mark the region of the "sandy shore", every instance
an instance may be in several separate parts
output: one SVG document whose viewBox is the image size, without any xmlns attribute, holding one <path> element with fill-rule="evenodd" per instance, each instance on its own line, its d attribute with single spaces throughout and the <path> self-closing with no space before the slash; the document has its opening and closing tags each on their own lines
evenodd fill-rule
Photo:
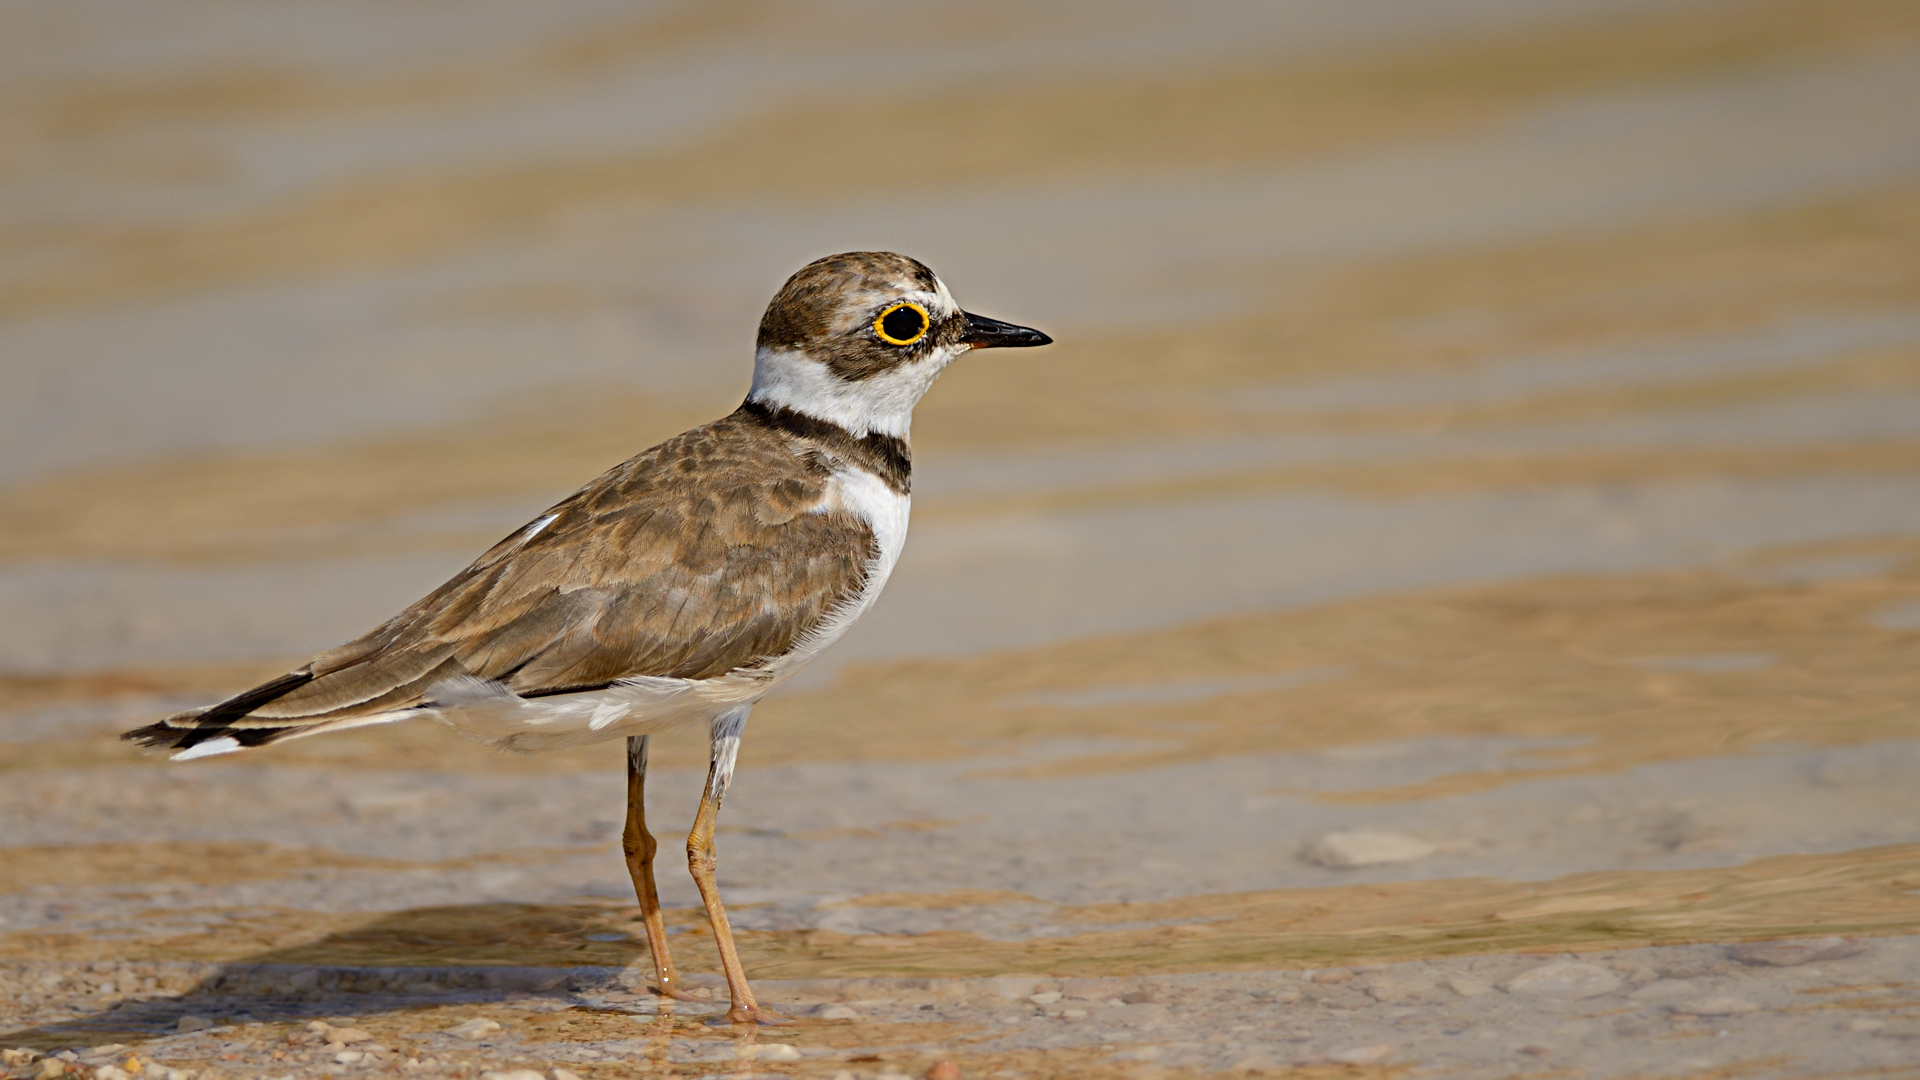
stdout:
<svg viewBox="0 0 1920 1080">
<path fill-rule="evenodd" d="M 869 4 L 429 9 L 296 5 L 25 4 L 0 15 L 0 823 L 0 1066 L 12 1078 L 247 1080 L 359 1075 L 564 1080 L 642 1076 L 977 1077 L 1902 1075 L 1920 1054 L 1920 138 L 1920 21 L 1910 3 L 1457 0 L 1377 5 L 936 5 L 912 17 Z M 825 251 L 873 246 L 925 258 L 971 309 L 1046 328 L 1056 348 L 956 366 L 918 413 L 914 533 L 883 602 L 805 678 L 756 709 L 720 831 L 721 873 L 751 974 L 794 1024 L 749 1032 L 714 1026 L 716 970 L 691 883 L 669 857 L 661 877 L 675 953 L 710 997 L 665 1008 L 646 991 L 643 935 L 619 853 L 619 747 L 507 758 L 425 725 L 366 731 L 181 767 L 140 757 L 113 736 L 162 712 L 218 698 L 367 628 L 600 470 L 738 401 L 758 310 L 787 272 Z M 697 798 L 706 747 L 689 732 L 656 746 L 651 814 L 670 854 Z M 964 152 L 893 152 L 902 131 Z"/>
</svg>

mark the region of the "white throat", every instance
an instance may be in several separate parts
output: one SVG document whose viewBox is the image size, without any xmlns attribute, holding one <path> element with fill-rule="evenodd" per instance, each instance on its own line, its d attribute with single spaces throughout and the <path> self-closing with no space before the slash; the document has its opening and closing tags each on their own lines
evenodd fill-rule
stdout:
<svg viewBox="0 0 1920 1080">
<path fill-rule="evenodd" d="M 943 369 L 965 350 L 940 348 L 918 362 L 897 367 L 863 381 L 846 381 L 834 375 L 824 363 L 800 351 L 765 348 L 757 350 L 752 385 L 746 400 L 774 407 L 782 407 L 840 426 L 858 438 L 870 434 L 909 438 L 912 410 Z"/>
</svg>

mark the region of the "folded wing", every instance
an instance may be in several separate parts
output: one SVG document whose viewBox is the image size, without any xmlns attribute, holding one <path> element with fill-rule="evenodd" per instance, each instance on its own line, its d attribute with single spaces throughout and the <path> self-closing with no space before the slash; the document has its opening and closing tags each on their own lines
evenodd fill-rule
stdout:
<svg viewBox="0 0 1920 1080">
<path fill-rule="evenodd" d="M 496 681 L 525 698 L 588 690 L 640 675 L 707 680 L 779 656 L 862 588 L 875 543 L 866 521 L 828 505 L 830 464 L 761 437 L 734 415 L 661 444 L 612 470 L 499 543 L 446 583 L 366 635 L 321 654 L 299 669 L 204 710 L 175 714 L 123 737 L 148 745 L 187 750 L 225 738 L 225 750 L 393 718 L 395 713 L 424 704 L 433 686 L 461 675 Z"/>
</svg>

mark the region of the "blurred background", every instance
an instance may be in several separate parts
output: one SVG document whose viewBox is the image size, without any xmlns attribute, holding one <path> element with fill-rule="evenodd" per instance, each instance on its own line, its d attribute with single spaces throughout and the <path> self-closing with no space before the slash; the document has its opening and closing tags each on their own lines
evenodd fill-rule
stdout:
<svg viewBox="0 0 1920 1080">
<path fill-rule="evenodd" d="M 359 918 L 436 903 L 620 898 L 618 748 L 503 759 L 433 729 L 369 732 L 169 770 L 111 740 L 159 711 L 211 700 L 365 630 L 603 468 L 739 402 L 762 306 L 793 269 L 835 250 L 896 249 L 931 264 L 968 308 L 1052 333 L 1053 349 L 964 359 L 918 410 L 914 535 L 881 604 L 805 678 L 755 714 L 721 868 L 767 942 L 809 927 L 824 971 L 845 937 L 916 934 L 931 924 L 826 914 L 823 897 L 883 889 L 999 888 L 1058 904 L 1184 900 L 1237 890 L 1622 872 L 1660 896 L 1659 875 L 1789 856 L 1785 876 L 1902 852 L 1846 927 L 1907 927 L 1920 813 L 1920 107 L 1920 6 L 1904 0 L 1299 0 L 1289 3 L 433 3 L 20 1 L 0 12 L 0 836 L 43 861 L 0 897 L 15 955 L 94 955 L 105 927 L 152 955 L 244 955 L 194 927 L 155 924 L 152 895 L 87 883 L 143 881 L 164 850 L 244 843 L 394 860 L 521 858 L 432 874 L 354 864 L 320 885 L 256 862 L 257 905 Z M 938 927 L 1007 942 L 1055 933 L 1027 907 L 959 904 Z M 690 815 L 705 747 L 693 736 L 662 748 L 667 829 Z M 165 903 L 237 919 L 229 896 L 183 872 Z M 1839 919 L 1818 893 L 1779 926 Z M 1733 916 L 1702 909 L 1687 934 L 1725 937 Z M 669 902 L 692 905 L 692 887 L 668 871 Z"/>
</svg>

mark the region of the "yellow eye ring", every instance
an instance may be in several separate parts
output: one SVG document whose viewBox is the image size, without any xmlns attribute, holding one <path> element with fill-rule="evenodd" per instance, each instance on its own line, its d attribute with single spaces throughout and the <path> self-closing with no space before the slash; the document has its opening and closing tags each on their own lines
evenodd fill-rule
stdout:
<svg viewBox="0 0 1920 1080">
<path fill-rule="evenodd" d="M 881 311 L 872 324 L 874 332 L 884 341 L 895 346 L 905 346 L 914 344 L 923 338 L 930 328 L 930 319 L 925 309 L 918 304 L 910 301 L 901 301 L 890 305 Z M 909 311 L 917 315 L 917 326 L 912 324 L 912 317 L 902 314 Z"/>
</svg>

